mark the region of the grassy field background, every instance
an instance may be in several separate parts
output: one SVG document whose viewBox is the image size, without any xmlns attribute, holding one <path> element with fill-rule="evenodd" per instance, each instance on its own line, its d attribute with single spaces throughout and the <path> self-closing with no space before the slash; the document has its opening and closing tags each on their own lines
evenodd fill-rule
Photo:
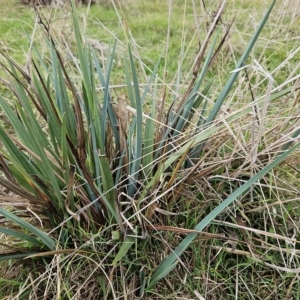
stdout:
<svg viewBox="0 0 300 300">
<path fill-rule="evenodd" d="M 264 183 L 253 189 L 252 195 L 230 207 L 223 215 L 209 226 L 208 232 L 240 238 L 236 253 L 231 251 L 235 243 L 220 240 L 196 239 L 182 257 L 182 263 L 164 280 L 158 283 L 157 287 L 143 297 L 147 299 L 300 299 L 299 276 L 299 212 L 299 152 L 272 171 Z M 117 86 L 124 84 L 123 51 L 128 41 L 135 45 L 134 53 L 146 66 L 145 73 L 139 72 L 140 84 L 147 83 L 147 77 L 162 54 L 162 60 L 157 72 L 162 86 L 175 85 L 179 61 L 182 87 L 190 76 L 191 66 L 198 51 L 199 43 L 207 34 L 206 30 L 218 4 L 211 1 L 197 1 L 121 0 L 115 2 L 115 6 L 109 1 L 89 8 L 82 6 L 79 11 L 83 29 L 89 37 L 87 41 L 105 61 L 105 54 L 114 40 L 114 35 L 118 34 L 117 57 L 113 70 L 111 84 Z M 225 104 L 224 111 L 238 109 L 245 106 L 255 98 L 265 95 L 270 74 L 273 79 L 273 88 L 279 87 L 299 75 L 300 47 L 299 33 L 300 23 L 300 7 L 297 1 L 283 1 L 278 1 L 246 64 L 253 66 L 249 75 L 253 96 L 240 79 L 236 91 Z M 211 97 L 215 97 L 223 86 L 267 9 L 271 1 L 227 0 L 226 12 L 222 17 L 222 33 L 234 18 L 229 37 L 205 80 L 213 80 L 214 88 Z M 164 216 L 170 226 L 193 229 L 197 223 L 223 199 L 249 177 L 248 171 L 235 176 L 236 168 L 221 160 L 236 146 L 235 141 L 230 141 L 219 149 L 220 163 L 224 163 L 224 172 L 213 172 L 202 181 L 195 201 L 186 201 L 180 214 L 174 219 L 171 214 Z M 42 42 L 42 32 L 35 24 L 35 15 L 31 9 L 16 2 L 0 0 L 0 49 L 26 68 L 28 64 L 30 41 L 29 37 L 34 36 L 35 45 L 46 55 L 47 47 Z M 150 242 L 136 248 L 135 258 L 139 267 L 153 273 L 158 263 L 182 240 L 182 235 L 166 231 Z M 299 95 L 295 92 L 290 98 L 281 98 L 269 106 L 265 126 L 266 134 L 281 133 L 277 126 L 290 117 L 289 113 L 293 110 L 292 123 L 298 110 Z M 13 263 L 0 269 L 0 299 L 12 299 L 27 279 L 30 266 L 21 267 Z M 57 40 L 72 46 L 74 42 L 68 8 L 44 9 L 45 19 L 50 22 Z M 93 267 L 88 261 L 78 259 L 75 267 L 66 259 L 64 276 L 69 276 L 70 281 L 62 287 L 66 290 L 71 289 L 70 285 L 81 287 L 83 281 L 77 269 L 82 268 L 82 276 L 89 276 Z M 132 286 L 124 287 L 128 282 L 120 280 L 117 285 L 124 292 L 117 291 L 117 299 L 137 299 Z M 103 275 L 91 283 L 91 292 L 97 285 L 110 297 Z M 0 82 L 0 93 L 9 99 L 12 95 Z M 252 228 L 253 232 L 234 227 L 231 223 Z M 78 294 L 60 299 L 80 299 Z M 250 134 L 246 130 L 241 135 L 246 141 Z M 137 280 L 134 276 L 129 278 L 129 282 Z M 216 139 L 211 141 L 211 146 L 217 143 Z M 93 300 L 93 294 L 86 297 Z M 122 88 L 116 93 L 123 94 Z M 105 242 L 98 237 L 100 244 Z M 0 69 L 1 77 L 5 73 Z M 289 240 L 296 239 L 297 244 Z M 271 234 L 278 234 L 277 239 Z M 54 278 L 52 285 L 57 284 Z M 163 94 L 163 88 L 158 93 Z M 243 123 L 235 125 L 242 127 Z"/>
<path fill-rule="evenodd" d="M 139 52 L 145 63 L 154 66 L 165 45 L 168 28 L 170 22 L 170 32 L 168 52 L 168 72 L 173 74 L 176 70 L 183 38 L 195 53 L 198 49 L 196 26 L 203 24 L 204 20 L 210 22 L 209 17 L 200 1 L 187 1 L 186 5 L 181 1 L 162 1 L 122 1 L 116 2 L 116 7 L 121 2 L 121 8 L 119 12 L 119 16 L 124 24 L 129 28 L 138 47 Z M 281 66 L 282 62 L 286 60 L 287 56 L 297 49 L 297 29 L 299 25 L 297 6 L 293 1 L 276 1 L 278 2 L 265 29 L 259 39 L 254 52 L 255 58 L 268 70 L 272 70 L 277 67 L 281 67 L 274 75 L 282 76 L 287 75 L 288 69 L 294 69 L 292 64 L 296 63 L 298 56 Z M 1 49 L 6 50 L 19 61 L 26 61 L 29 42 L 26 35 L 30 36 L 34 27 L 34 15 L 28 6 L 23 6 L 18 2 L 1 0 Z M 245 1 L 240 0 L 227 2 L 227 11 L 223 22 L 228 25 L 235 17 L 228 49 L 232 54 L 237 55 L 241 53 L 269 5 L 269 1 Z M 95 43 L 100 42 L 108 44 L 113 40 L 112 34 L 118 34 L 119 19 L 112 4 L 108 0 L 105 4 L 93 6 L 89 9 L 82 7 L 81 12 L 85 20 L 87 34 Z M 60 35 L 66 38 L 69 34 L 71 29 L 66 8 L 53 9 L 49 20 Z M 217 5 L 212 6 L 209 2 L 206 6 L 207 13 L 212 15 Z M 119 37 L 122 42 L 127 42 L 123 31 L 119 29 Z M 222 69 L 228 67 L 225 54 Z M 206 32 L 200 32 L 202 39 Z M 196 18 L 198 25 L 194 19 L 197 12 Z M 171 13 L 169 19 L 169 9 Z"/>
</svg>

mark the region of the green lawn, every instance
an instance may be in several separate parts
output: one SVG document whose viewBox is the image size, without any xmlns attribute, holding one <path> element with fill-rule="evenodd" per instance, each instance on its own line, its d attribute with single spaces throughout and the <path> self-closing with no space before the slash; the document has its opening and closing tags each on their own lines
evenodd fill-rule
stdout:
<svg viewBox="0 0 300 300">
<path fill-rule="evenodd" d="M 154 66 L 159 57 L 163 52 L 163 58 L 167 60 L 167 71 L 170 77 L 176 72 L 183 39 L 185 43 L 185 51 L 190 48 L 187 53 L 186 64 L 182 67 L 189 71 L 189 64 L 197 52 L 198 48 L 198 34 L 202 41 L 206 33 L 202 24 L 212 22 L 205 9 L 212 15 L 215 8 L 209 4 L 204 8 L 200 1 L 195 6 L 195 13 L 192 5 L 192 1 L 188 1 L 186 7 L 182 1 L 174 1 L 170 7 L 166 1 L 139 1 L 124 1 L 124 5 L 119 11 L 119 17 L 115 12 L 112 4 L 108 4 L 91 7 L 86 15 L 87 9 L 82 7 L 80 11 L 86 20 L 86 30 L 89 37 L 97 41 L 107 44 L 112 42 L 112 34 L 116 34 L 124 44 L 129 37 L 125 37 L 123 27 L 118 28 L 121 19 L 124 26 L 128 26 L 137 46 L 139 53 L 143 60 L 150 68 Z M 287 58 L 287 53 L 297 49 L 297 29 L 299 25 L 298 19 L 294 15 L 292 3 L 288 5 L 287 9 L 282 11 L 282 0 L 278 2 L 256 46 L 253 58 L 259 61 L 266 70 L 273 70 L 277 67 L 280 67 L 274 74 L 275 79 L 282 80 L 295 65 L 299 57 L 298 52 L 293 59 L 289 59 L 284 67 L 279 65 Z M 29 7 L 24 7 L 17 2 L 15 3 L 1 0 L 0 23 L 1 49 L 8 51 L 10 55 L 18 61 L 26 63 L 29 41 L 26 35 L 31 36 L 35 18 Z M 268 6 L 268 2 L 258 1 L 248 1 L 236 0 L 227 4 L 227 11 L 222 21 L 226 24 L 230 24 L 231 20 L 235 18 L 223 61 L 218 62 L 220 69 L 226 69 L 229 65 L 228 58 L 234 56 L 238 58 Z M 56 33 L 67 39 L 70 33 L 70 24 L 67 9 L 59 9 L 52 11 L 49 19 Z M 170 32 L 167 55 L 164 55 L 168 29 Z M 201 30 L 197 33 L 195 17 Z M 171 16 L 167 13 L 171 10 Z"/>
</svg>

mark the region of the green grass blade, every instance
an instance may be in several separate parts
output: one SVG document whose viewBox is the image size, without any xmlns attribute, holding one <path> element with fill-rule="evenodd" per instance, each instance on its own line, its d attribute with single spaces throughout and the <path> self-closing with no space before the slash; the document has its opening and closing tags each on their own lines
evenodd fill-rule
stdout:
<svg viewBox="0 0 300 300">
<path fill-rule="evenodd" d="M 198 231 L 203 231 L 207 225 L 215 219 L 218 214 L 219 214 L 226 208 L 238 197 L 244 193 L 247 192 L 250 187 L 264 176 L 277 165 L 283 161 L 283 160 L 300 146 L 300 143 L 298 143 L 287 151 L 283 152 L 271 163 L 264 168 L 255 175 L 234 192 L 218 206 L 205 217 L 194 229 Z M 155 285 L 158 280 L 157 278 L 162 278 L 163 273 L 165 277 L 168 273 L 165 272 L 165 270 L 169 269 L 180 256 L 197 236 L 197 234 L 189 234 L 176 248 L 170 255 L 159 267 L 155 273 L 152 277 L 149 284 L 149 288 Z"/>
<path fill-rule="evenodd" d="M 95 181 L 99 190 L 102 186 L 101 183 L 101 175 L 99 158 L 99 154 L 102 155 L 102 150 L 103 146 L 98 145 L 98 141 L 101 139 L 96 137 L 100 137 L 99 130 L 95 130 L 97 129 L 94 127 L 98 127 L 98 129 L 102 130 L 100 123 L 100 120 L 96 118 L 96 119 L 91 122 L 90 125 L 91 145 L 90 149 L 88 148 L 89 153 L 88 156 L 91 157 L 94 164 L 92 168 L 93 172 L 94 170 L 94 175 L 96 176 Z"/>
<path fill-rule="evenodd" d="M 14 237 L 16 237 L 22 241 L 26 241 L 30 243 L 39 247 L 42 247 L 43 245 L 43 243 L 42 243 L 35 238 L 23 233 L 13 230 L 1 227 L 0 228 L 0 232 L 1 232 L 7 235 Z"/>
<path fill-rule="evenodd" d="M 109 104 L 110 99 L 109 94 L 109 86 L 111 73 L 115 56 L 116 47 L 117 41 L 117 39 L 115 39 L 112 52 L 110 56 L 110 58 L 108 62 L 106 78 L 105 83 L 104 92 L 104 96 L 102 110 L 101 129 L 101 141 L 104 145 L 106 138 L 106 121 Z M 104 149 L 101 150 L 104 152 Z"/>
<path fill-rule="evenodd" d="M 87 50 L 88 49 L 84 48 L 82 38 L 77 11 L 74 1 L 72 1 L 71 0 L 73 13 L 72 14 L 73 21 L 73 25 L 76 41 L 76 48 L 78 55 L 80 63 L 80 69 L 82 73 L 82 76 L 86 90 L 87 96 L 87 102 L 88 100 L 90 106 L 92 107 L 91 103 L 92 99 L 91 82 L 91 75 L 90 71 L 88 55 Z"/>
<path fill-rule="evenodd" d="M 11 139 L 6 133 L 2 127 L 1 125 L 0 128 L 0 135 L 1 141 L 5 147 L 8 153 L 10 158 L 15 165 L 22 166 L 24 169 L 23 174 L 35 174 L 38 172 L 33 164 L 29 163 L 29 159 L 27 155 L 26 155 L 13 143 Z"/>
<path fill-rule="evenodd" d="M 114 266 L 126 255 L 130 248 L 134 245 L 135 241 L 135 238 L 131 237 L 126 237 L 123 243 L 112 264 Z"/>
<path fill-rule="evenodd" d="M 57 55 L 54 48 L 52 44 L 50 44 L 51 50 L 52 71 L 53 83 L 55 93 L 56 103 L 62 120 L 62 115 L 66 113 L 67 126 L 68 130 L 67 131 L 69 137 L 73 144 L 76 144 L 76 135 L 74 129 L 76 126 L 74 111 L 72 110 L 70 101 L 66 86 L 65 79 L 64 80 L 62 69 L 58 60 Z M 56 127 L 59 128 L 58 124 L 54 118 L 52 117 L 50 125 L 53 126 L 52 123 L 55 122 Z M 54 147 L 56 145 L 54 136 L 50 138 L 52 138 Z"/>
<path fill-rule="evenodd" d="M 11 213 L 1 208 L 0 209 L 0 214 L 4 216 L 6 218 L 10 220 L 14 223 L 29 231 L 42 241 L 43 244 L 50 250 L 55 250 L 56 242 L 45 233 L 34 226 L 25 221 Z"/>
<path fill-rule="evenodd" d="M 155 285 L 158 281 L 162 279 L 166 276 L 177 266 L 178 262 L 179 261 L 174 261 L 173 263 L 165 267 L 165 269 L 162 269 L 161 272 L 158 272 L 158 269 L 151 279 L 150 284 L 149 283 L 148 288 L 150 288 Z"/>
<path fill-rule="evenodd" d="M 205 122 L 206 125 L 210 124 L 216 117 L 225 99 L 229 93 L 232 88 L 234 83 L 238 76 L 239 71 L 232 73 L 229 79 L 224 87 L 220 93 L 216 101 Z M 267 20 L 275 4 L 276 0 L 273 1 L 256 31 L 253 36 L 240 59 L 237 64 L 236 69 L 240 69 L 244 64 L 249 55 L 253 48 L 261 32 L 264 27 Z M 200 153 L 204 146 L 205 142 L 199 145 L 198 145 L 193 149 L 189 157 L 191 159 L 199 157 Z"/>
<path fill-rule="evenodd" d="M 119 151 L 120 151 L 120 139 L 119 132 L 116 125 L 118 123 L 117 120 L 116 116 L 112 107 L 112 103 L 110 95 L 108 89 L 107 92 L 107 96 L 106 94 L 107 99 L 107 106 L 108 104 L 107 110 L 111 126 L 114 136 L 116 142 L 116 146 Z M 93 62 L 95 66 L 99 80 L 101 84 L 102 88 L 104 88 L 107 86 L 105 77 L 104 76 L 100 66 L 99 61 L 95 53 L 92 48 L 91 52 L 92 51 Z M 106 93 L 106 89 L 105 92 Z"/>
<path fill-rule="evenodd" d="M 204 98 L 203 94 L 204 95 L 207 97 L 208 95 L 213 82 L 212 79 L 204 88 L 201 93 L 201 94 L 197 96 L 194 102 L 189 115 L 188 120 L 190 121 L 194 115 L 195 113 L 198 109 Z M 203 110 L 205 106 L 205 104 L 200 106 L 202 107 L 202 111 Z M 201 120 L 201 118 L 203 114 L 201 114 L 200 118 Z"/>
<path fill-rule="evenodd" d="M 13 254 L 0 254 L 0 261 L 11 260 L 24 258 L 28 256 L 35 255 L 33 254 L 38 254 L 38 252 L 19 252 L 21 253 Z"/>
<path fill-rule="evenodd" d="M 213 121 L 218 113 L 226 97 L 229 93 L 235 81 L 238 76 L 239 72 L 233 72 L 230 77 L 223 89 L 219 95 L 207 119 L 206 123 L 209 123 Z M 261 32 L 264 27 L 269 16 L 277 0 L 273 0 L 272 3 L 269 8 L 265 15 L 256 31 L 252 37 L 242 56 L 237 64 L 236 69 L 240 69 L 244 64 L 257 40 Z"/>
<path fill-rule="evenodd" d="M 157 79 L 156 77 L 154 88 L 152 99 L 151 107 L 151 111 L 150 115 L 151 119 L 147 118 L 145 126 L 144 142 L 143 155 L 143 161 L 144 171 L 146 175 L 146 178 L 151 178 L 151 171 L 153 167 L 152 165 L 153 161 L 153 156 L 155 137 L 155 124 L 154 120 L 155 120 L 156 109 L 157 87 Z"/>
<path fill-rule="evenodd" d="M 135 100 L 136 111 L 135 144 L 134 159 L 131 166 L 130 171 L 130 182 L 128 190 L 129 197 L 130 195 L 132 198 L 136 190 L 136 181 L 137 179 L 142 157 L 143 130 L 143 124 L 142 105 L 140 96 L 138 79 L 131 50 L 128 46 L 130 63 L 132 75 L 134 88 Z M 129 139 L 131 138 L 129 135 Z"/>
<path fill-rule="evenodd" d="M 188 96 L 184 104 L 183 105 L 183 109 L 175 129 L 174 133 L 175 137 L 178 133 L 176 132 L 183 132 L 184 128 L 187 123 L 187 120 L 191 118 L 193 114 L 194 110 L 191 108 L 198 105 L 196 104 L 200 105 L 200 103 L 195 103 L 198 98 L 199 101 L 199 98 L 197 94 L 201 86 L 206 74 L 213 56 L 214 49 L 219 36 L 219 31 L 218 31 L 215 36 L 204 63 L 202 67 L 201 72 L 196 81 L 195 85 Z M 206 95 L 208 91 L 206 91 L 205 92 L 206 88 L 203 95 Z"/>
<path fill-rule="evenodd" d="M 103 157 L 99 157 L 100 166 L 101 170 L 101 178 L 103 186 L 103 191 L 107 200 L 108 201 L 110 205 L 108 207 L 113 216 L 117 221 L 116 212 L 114 208 L 115 206 L 115 189 L 114 182 L 107 157 L 101 156 Z"/>
</svg>

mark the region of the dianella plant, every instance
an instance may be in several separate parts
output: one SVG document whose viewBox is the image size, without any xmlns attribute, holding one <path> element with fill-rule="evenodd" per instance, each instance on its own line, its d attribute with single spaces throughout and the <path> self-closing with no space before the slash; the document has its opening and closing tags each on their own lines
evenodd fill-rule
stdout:
<svg viewBox="0 0 300 300">
<path fill-rule="evenodd" d="M 140 85 L 141 75 L 145 70 L 134 43 L 129 42 L 119 54 L 117 37 L 110 47 L 105 60 L 99 59 L 98 54 L 86 41 L 87 37 L 83 34 L 75 6 L 72 1 L 72 16 L 75 50 L 71 46 L 63 51 L 47 23 L 36 11 L 47 46 L 47 59 L 33 42 L 31 66 L 25 70 L 5 53 L 1 52 L 4 61 L 1 65 L 8 75 L 0 79 L 12 96 L 10 100 L 0 94 L 1 115 L 0 140 L 0 185 L 12 193 L 21 204 L 15 207 L 13 203 L 1 205 L 0 213 L 10 226 L 0 226 L 0 231 L 21 243 L 0 255 L 0 259 L 6 259 L 41 256 L 48 257 L 82 247 L 87 244 L 87 236 L 100 234 L 114 255 L 107 257 L 106 265 L 115 268 L 124 260 L 130 260 L 129 254 L 151 238 L 150 231 L 166 230 L 174 210 L 185 195 L 196 193 L 197 183 L 203 178 L 223 168 L 223 164 L 205 163 L 232 137 L 233 127 L 241 123 L 245 116 L 257 113 L 260 119 L 263 115 L 266 101 L 271 102 L 296 90 L 296 87 L 284 87 L 278 90 L 269 89 L 267 94 L 246 106 L 233 111 L 223 109 L 225 101 L 232 92 L 238 79 L 275 3 L 274 0 L 220 91 L 216 92 L 213 76 L 208 76 L 229 36 L 231 24 L 223 31 L 219 29 L 224 8 L 224 4 L 219 7 L 212 18 L 206 37 L 202 42 L 191 67 L 189 81 L 180 88 L 174 83 L 174 97 L 167 90 L 168 84 L 162 90 L 158 70 L 161 63 L 161 57 L 152 70 L 148 71 L 147 81 Z M 245 195 L 251 187 L 299 146 L 297 139 L 299 132 L 294 124 L 280 143 L 276 144 L 276 153 L 258 170 L 248 173 L 248 179 L 202 218 L 192 233 L 187 235 L 161 264 L 150 275 L 142 271 L 140 278 L 141 295 L 170 273 L 177 265 L 182 254 L 200 232 L 241 195 Z M 118 92 L 111 86 L 116 60 L 123 61 L 124 83 Z M 182 81 L 179 65 L 177 84 Z M 119 242 L 117 247 L 110 245 L 111 241 Z"/>
</svg>

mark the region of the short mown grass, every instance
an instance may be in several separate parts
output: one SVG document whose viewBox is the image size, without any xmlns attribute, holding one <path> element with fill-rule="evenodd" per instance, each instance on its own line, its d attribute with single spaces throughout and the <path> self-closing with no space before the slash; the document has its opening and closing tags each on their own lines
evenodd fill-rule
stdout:
<svg viewBox="0 0 300 300">
<path fill-rule="evenodd" d="M 120 206 L 109 212 L 107 221 L 103 223 L 95 218 L 96 210 L 83 213 L 79 222 L 76 214 L 86 203 L 80 201 L 61 206 L 48 182 L 47 174 L 41 172 L 40 176 L 24 175 L 13 167 L 16 162 L 1 142 L 1 152 L 12 172 L 31 194 L 48 199 L 58 206 L 49 214 L 43 214 L 40 202 L 35 206 L 3 188 L 1 198 L 1 206 L 50 235 L 32 232 L 29 237 L 45 238 L 44 248 L 33 247 L 31 243 L 9 238 L 3 234 L 2 258 L 8 249 L 18 257 L 34 254 L 35 258 L 1 264 L 1 298 L 9 299 L 38 299 L 45 296 L 51 299 L 134 299 L 141 297 L 148 299 L 298 299 L 300 291 L 298 283 L 299 263 L 299 152 L 296 148 L 299 124 L 298 81 L 299 43 L 295 37 L 300 12 L 293 1 L 278 1 L 253 49 L 233 87 L 211 124 L 195 126 L 199 119 L 207 120 L 216 100 L 239 60 L 270 4 L 266 1 L 229 1 L 219 24 L 220 31 L 223 35 L 234 17 L 229 37 L 208 70 L 200 90 L 204 95 L 203 106 L 199 105 L 186 127 L 170 123 L 176 115 L 176 110 L 192 78 L 193 63 L 199 49 L 198 39 L 203 43 L 218 6 L 207 1 L 176 1 L 168 2 L 142 0 L 123 2 L 109 3 L 102 6 L 82 7 L 78 9 L 80 27 L 95 51 L 106 76 L 109 69 L 110 55 L 116 35 L 119 40 L 116 47 L 109 89 L 112 107 L 117 112 L 119 133 L 137 116 L 142 117 L 141 127 L 150 128 L 152 123 L 145 115 L 160 121 L 158 127 L 162 132 L 173 126 L 163 152 L 158 145 L 163 139 L 159 130 L 155 133 L 155 145 L 150 145 L 148 139 L 143 140 L 142 149 L 148 158 L 147 145 L 159 154 L 157 160 L 153 159 L 154 171 L 145 164 L 144 156 L 137 176 L 128 169 L 128 165 L 135 169 L 139 144 L 133 146 L 127 162 L 122 161 L 112 142 L 105 144 L 109 166 L 105 165 L 101 156 L 101 177 L 94 166 L 93 155 L 88 153 L 87 169 L 93 174 L 97 188 L 106 195 L 110 171 L 114 180 L 119 177 L 118 169 L 123 177 L 114 188 Z M 34 25 L 35 15 L 28 7 L 8 3 L 0 13 L 0 37 L 3 42 L 1 49 L 27 70 L 40 70 L 43 76 L 52 70 L 54 61 L 60 65 L 44 39 L 42 27 Z M 73 156 L 66 149 L 66 126 L 70 132 L 70 145 L 76 142 L 76 132 L 68 122 L 78 125 L 79 108 L 71 105 L 67 116 L 61 112 L 61 139 L 57 139 L 57 153 L 62 153 L 61 169 L 56 169 L 54 150 L 48 146 L 52 154 L 49 164 L 53 169 L 59 185 L 69 201 L 73 195 L 86 201 L 86 195 L 91 195 L 84 173 L 79 171 L 82 161 L 76 159 L 77 148 L 73 150 Z M 51 25 L 51 34 L 57 43 L 58 53 L 62 53 L 63 64 L 79 94 L 90 100 L 84 93 L 89 86 L 81 72 L 84 59 L 77 56 L 78 42 L 75 38 L 69 8 L 50 11 L 47 7 L 40 12 Z M 14 124 L 35 128 L 25 117 L 25 111 L 16 99 L 26 101 L 24 95 L 13 96 L 7 85 L 1 84 L 0 90 L 3 103 L 1 126 L 10 137 L 14 137 Z M 252 183 L 250 189 L 240 193 L 232 204 L 226 207 L 202 229 L 182 254 L 180 247 L 206 217 L 246 184 Z M 200 135 L 199 130 L 209 131 L 199 155 L 193 158 L 192 148 L 184 148 L 189 137 Z M 34 43 L 42 58 L 35 67 L 28 58 L 29 41 L 25 33 L 31 36 L 35 27 Z M 161 60 L 145 96 L 144 115 L 138 112 L 138 89 L 143 96 L 160 56 Z M 49 141 L 56 134 L 48 131 L 47 122 L 33 109 Z M 83 127 L 90 121 L 85 142 L 91 143 L 92 122 L 84 109 Z M 125 134 L 127 142 L 137 140 L 139 129 L 133 129 Z M 28 149 L 17 144 L 16 148 L 26 154 L 31 153 L 34 167 L 40 162 Z M 9 107 L 20 114 L 12 122 L 6 122 Z M 48 78 L 48 90 L 52 96 L 58 87 Z M 34 80 L 26 92 L 31 93 L 43 80 Z M 0 220 L 10 229 L 16 229 L 7 220 L 12 216 L 8 214 Z M 181 257 L 176 267 L 171 260 L 175 250 Z M 282 150 L 293 146 L 295 151 L 285 158 Z M 74 184 L 69 191 L 69 181 L 63 187 L 65 173 Z M 154 100 L 162 112 L 161 116 L 152 110 Z M 180 154 L 179 159 L 165 166 L 172 158 L 172 153 Z M 124 105 L 132 107 L 127 121 Z M 176 128 L 184 128 L 182 135 L 176 136 Z M 34 185 L 27 184 L 25 178 L 34 179 Z M 129 42 L 132 50 L 132 60 L 127 48 Z M 1 79 L 6 77 L 3 67 L 0 71 Z M 1 61 L 7 67 L 7 58 L 2 56 Z M 67 95 L 71 98 L 72 91 L 67 85 Z M 68 169 L 68 161 L 78 169 Z M 262 174 L 271 163 L 274 167 Z M 108 181 L 102 185 L 99 178 L 104 178 Z M 177 111 L 184 120 L 188 118 L 181 112 Z M 15 84 L 16 74 L 9 79 Z M 27 80 L 18 73 L 23 84 Z M 106 134 L 113 140 L 110 130 Z M 122 217 L 114 219 L 114 213 Z M 50 114 L 51 108 L 44 108 Z"/>
</svg>

